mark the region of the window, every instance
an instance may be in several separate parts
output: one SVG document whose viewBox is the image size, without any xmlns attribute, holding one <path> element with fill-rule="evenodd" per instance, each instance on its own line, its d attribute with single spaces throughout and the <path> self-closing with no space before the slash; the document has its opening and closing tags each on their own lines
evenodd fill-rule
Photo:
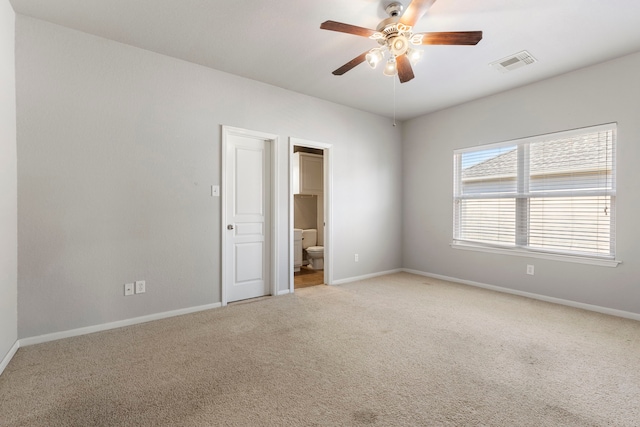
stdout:
<svg viewBox="0 0 640 427">
<path fill-rule="evenodd" d="M 454 151 L 454 229 L 453 246 L 463 246 L 477 249 L 490 248 L 519 252 L 564 255 L 609 260 L 615 260 L 615 150 L 616 124 L 598 126 L 459 150 Z"/>
</svg>

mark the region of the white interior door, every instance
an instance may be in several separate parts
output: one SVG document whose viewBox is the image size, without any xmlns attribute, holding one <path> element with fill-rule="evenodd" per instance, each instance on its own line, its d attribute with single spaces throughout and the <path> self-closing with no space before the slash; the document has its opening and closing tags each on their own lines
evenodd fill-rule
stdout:
<svg viewBox="0 0 640 427">
<path fill-rule="evenodd" d="M 264 296 L 271 293 L 270 273 L 271 247 L 270 237 L 271 221 L 270 215 L 271 209 L 271 159 L 270 140 L 258 136 L 233 133 L 226 133 L 225 144 L 225 200 L 224 249 L 224 264 L 223 285 L 225 289 L 226 301 L 223 294 L 223 303 Z"/>
</svg>

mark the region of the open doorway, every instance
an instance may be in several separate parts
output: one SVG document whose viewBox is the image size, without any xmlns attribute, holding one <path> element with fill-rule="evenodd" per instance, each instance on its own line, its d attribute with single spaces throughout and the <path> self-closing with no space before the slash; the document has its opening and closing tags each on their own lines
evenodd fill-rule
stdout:
<svg viewBox="0 0 640 427">
<path fill-rule="evenodd" d="M 309 141 L 290 138 L 290 155 L 291 159 L 290 176 L 290 207 L 291 261 L 290 292 L 300 288 L 331 283 L 331 256 L 330 210 L 331 190 L 330 145 Z"/>
</svg>

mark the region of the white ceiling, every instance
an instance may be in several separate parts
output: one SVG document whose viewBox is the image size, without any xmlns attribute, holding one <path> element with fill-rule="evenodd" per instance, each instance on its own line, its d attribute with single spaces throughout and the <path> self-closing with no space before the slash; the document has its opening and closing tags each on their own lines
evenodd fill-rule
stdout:
<svg viewBox="0 0 640 427">
<path fill-rule="evenodd" d="M 414 67 L 415 79 L 404 84 L 383 75 L 381 69 L 372 70 L 364 63 L 340 77 L 331 75 L 331 71 L 378 44 L 367 38 L 319 29 L 320 24 L 328 19 L 374 29 L 387 16 L 383 10 L 390 0 L 56 0 L 10 0 L 16 12 L 117 41 L 298 92 L 390 117 L 394 114 L 394 85 L 397 105 L 396 117 L 403 120 L 631 53 L 640 51 L 640 0 L 438 0 L 414 28 L 416 32 L 482 30 L 485 38 L 476 46 L 423 46 L 424 58 Z M 539 62 L 504 74 L 488 66 L 488 63 L 527 49 Z"/>
</svg>

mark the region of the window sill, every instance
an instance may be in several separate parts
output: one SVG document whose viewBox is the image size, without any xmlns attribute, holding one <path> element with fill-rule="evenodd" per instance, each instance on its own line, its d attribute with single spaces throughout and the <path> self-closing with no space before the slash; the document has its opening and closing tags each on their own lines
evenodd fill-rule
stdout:
<svg viewBox="0 0 640 427">
<path fill-rule="evenodd" d="M 450 246 L 454 249 L 468 250 L 506 255 L 545 259 L 557 261 L 578 263 L 592 265 L 608 267 L 617 267 L 622 261 L 611 259 L 606 259 L 567 255 L 546 253 L 523 249 L 513 248 L 508 249 L 504 248 L 491 247 L 476 245 L 469 243 L 451 243 Z"/>
</svg>

